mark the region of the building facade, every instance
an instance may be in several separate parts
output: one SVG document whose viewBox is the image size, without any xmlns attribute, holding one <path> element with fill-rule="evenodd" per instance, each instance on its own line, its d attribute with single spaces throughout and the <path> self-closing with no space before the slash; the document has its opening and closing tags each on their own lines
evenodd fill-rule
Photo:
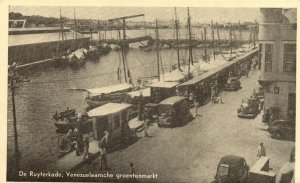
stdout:
<svg viewBox="0 0 300 183">
<path fill-rule="evenodd" d="M 290 118 L 295 119 L 296 103 L 296 54 L 297 22 L 297 9 L 265 8 L 260 8 L 261 18 L 259 26 L 259 33 L 258 37 L 259 41 L 259 54 L 261 66 L 261 74 L 259 80 L 260 84 L 264 87 L 265 95 L 265 100 L 264 104 L 265 110 L 273 108 L 277 108 L 277 118 Z"/>
</svg>

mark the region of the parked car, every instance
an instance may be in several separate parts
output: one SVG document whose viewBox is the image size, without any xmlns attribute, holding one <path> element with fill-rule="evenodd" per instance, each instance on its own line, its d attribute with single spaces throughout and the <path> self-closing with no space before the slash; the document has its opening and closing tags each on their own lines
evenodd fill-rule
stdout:
<svg viewBox="0 0 300 183">
<path fill-rule="evenodd" d="M 241 84 L 238 77 L 230 77 L 229 79 L 228 77 L 227 84 L 226 82 L 224 90 L 231 90 L 236 91 L 241 88 Z"/>
<path fill-rule="evenodd" d="M 238 116 L 240 117 L 251 118 L 255 118 L 259 112 L 259 103 L 256 99 L 252 98 L 246 98 L 242 100 L 242 104 L 241 105 L 238 109 L 237 112 L 238 112 Z"/>
<path fill-rule="evenodd" d="M 272 138 L 286 139 L 293 140 L 295 139 L 295 122 L 290 120 L 283 119 L 279 119 L 274 121 L 269 125 L 268 130 L 269 134 L 270 133 Z"/>
<path fill-rule="evenodd" d="M 188 100 L 188 98 L 179 96 L 174 96 L 164 100 L 159 103 L 159 117 L 158 126 L 161 127 L 172 127 L 181 126 L 187 123 L 193 119 L 193 117 L 190 111 Z"/>
<path fill-rule="evenodd" d="M 246 162 L 246 160 L 242 157 L 234 155 L 229 155 L 222 157 L 218 165 L 214 183 L 244 183 L 246 182 L 248 177 L 249 167 Z"/>
</svg>

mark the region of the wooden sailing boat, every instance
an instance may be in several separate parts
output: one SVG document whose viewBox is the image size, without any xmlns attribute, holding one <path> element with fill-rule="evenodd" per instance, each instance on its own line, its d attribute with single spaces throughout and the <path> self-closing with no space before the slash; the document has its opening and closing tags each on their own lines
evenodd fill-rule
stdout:
<svg viewBox="0 0 300 183">
<path fill-rule="evenodd" d="M 61 7 L 60 9 L 60 26 L 59 39 L 60 39 L 57 45 L 57 47 L 55 55 L 53 57 L 54 63 L 54 67 L 56 68 L 60 67 L 64 67 L 68 65 L 68 61 L 67 56 L 68 55 L 66 51 L 62 51 L 61 48 L 61 43 L 63 43 L 66 38 L 66 36 L 63 30 L 63 23 L 61 13 Z"/>
<path fill-rule="evenodd" d="M 80 48 L 69 54 L 67 58 L 68 58 L 69 63 L 71 67 L 76 68 L 77 68 L 85 64 L 85 59 L 87 55 L 87 50 L 83 48 Z M 74 32 L 75 36 L 74 43 L 72 46 L 76 47 L 70 49 L 72 50 L 76 49 L 78 45 L 77 34 L 77 24 L 75 12 L 75 7 L 74 9 Z"/>
<path fill-rule="evenodd" d="M 179 47 L 178 34 L 179 28 L 178 24 L 179 22 L 177 18 L 176 11 L 176 7 L 175 10 L 175 31 L 176 35 L 177 55 L 177 68 L 168 73 L 165 73 L 164 76 L 164 80 L 167 81 L 174 81 L 181 82 L 185 80 L 189 79 L 195 76 L 200 74 L 201 72 L 199 63 L 195 64 L 194 65 L 193 54 L 193 50 L 192 37 L 191 24 L 191 20 L 189 11 L 189 7 L 187 10 L 188 16 L 187 22 L 188 28 L 188 38 L 189 42 L 188 47 L 189 53 L 188 64 L 181 65 L 180 63 L 179 52 Z"/>
<path fill-rule="evenodd" d="M 86 89 L 84 90 L 88 92 L 88 96 L 85 99 L 86 102 L 88 106 L 85 110 L 88 111 L 97 107 L 101 106 L 110 102 L 119 103 L 125 98 L 126 93 L 132 91 L 134 87 L 132 83 L 132 79 L 131 74 L 126 61 L 125 55 L 124 44 L 120 43 L 120 50 L 117 52 L 121 51 L 121 59 L 123 68 L 124 78 L 124 83 L 98 88 L 90 89 Z M 121 81 L 121 68 L 119 67 L 117 71 L 118 76 L 118 80 Z M 120 29 L 119 32 L 119 38 L 121 37 L 120 34 Z M 125 42 L 125 39 L 123 38 L 122 42 Z"/>
</svg>

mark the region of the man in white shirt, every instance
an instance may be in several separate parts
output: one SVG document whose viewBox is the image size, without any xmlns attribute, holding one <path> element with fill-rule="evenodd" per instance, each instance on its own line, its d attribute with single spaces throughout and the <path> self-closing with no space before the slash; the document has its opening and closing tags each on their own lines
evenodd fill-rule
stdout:
<svg viewBox="0 0 300 183">
<path fill-rule="evenodd" d="M 257 157 L 259 158 L 263 156 L 266 156 L 266 151 L 264 146 L 263 143 L 260 143 L 260 147 L 259 145 L 257 152 Z"/>
</svg>

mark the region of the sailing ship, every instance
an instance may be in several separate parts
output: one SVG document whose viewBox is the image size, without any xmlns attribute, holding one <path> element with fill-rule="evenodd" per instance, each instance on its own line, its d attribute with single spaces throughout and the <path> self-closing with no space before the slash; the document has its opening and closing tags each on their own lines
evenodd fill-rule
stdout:
<svg viewBox="0 0 300 183">
<path fill-rule="evenodd" d="M 77 68 L 85 64 L 85 59 L 87 56 L 87 50 L 85 48 L 81 48 L 74 51 L 67 56 L 68 61 L 70 66 L 74 68 Z M 74 9 L 74 33 L 75 37 L 73 46 L 77 45 L 77 24 L 75 12 L 75 7 Z"/>
<path fill-rule="evenodd" d="M 56 53 L 54 53 L 53 58 L 54 63 L 54 67 L 64 67 L 68 65 L 68 61 L 67 56 L 68 56 L 68 52 L 64 51 L 61 50 L 61 43 L 62 43 L 67 39 L 64 31 L 63 30 L 63 23 L 61 13 L 61 8 L 60 11 L 60 27 L 59 38 L 61 38 L 60 42 L 59 40 L 58 42 L 56 50 Z"/>
</svg>

